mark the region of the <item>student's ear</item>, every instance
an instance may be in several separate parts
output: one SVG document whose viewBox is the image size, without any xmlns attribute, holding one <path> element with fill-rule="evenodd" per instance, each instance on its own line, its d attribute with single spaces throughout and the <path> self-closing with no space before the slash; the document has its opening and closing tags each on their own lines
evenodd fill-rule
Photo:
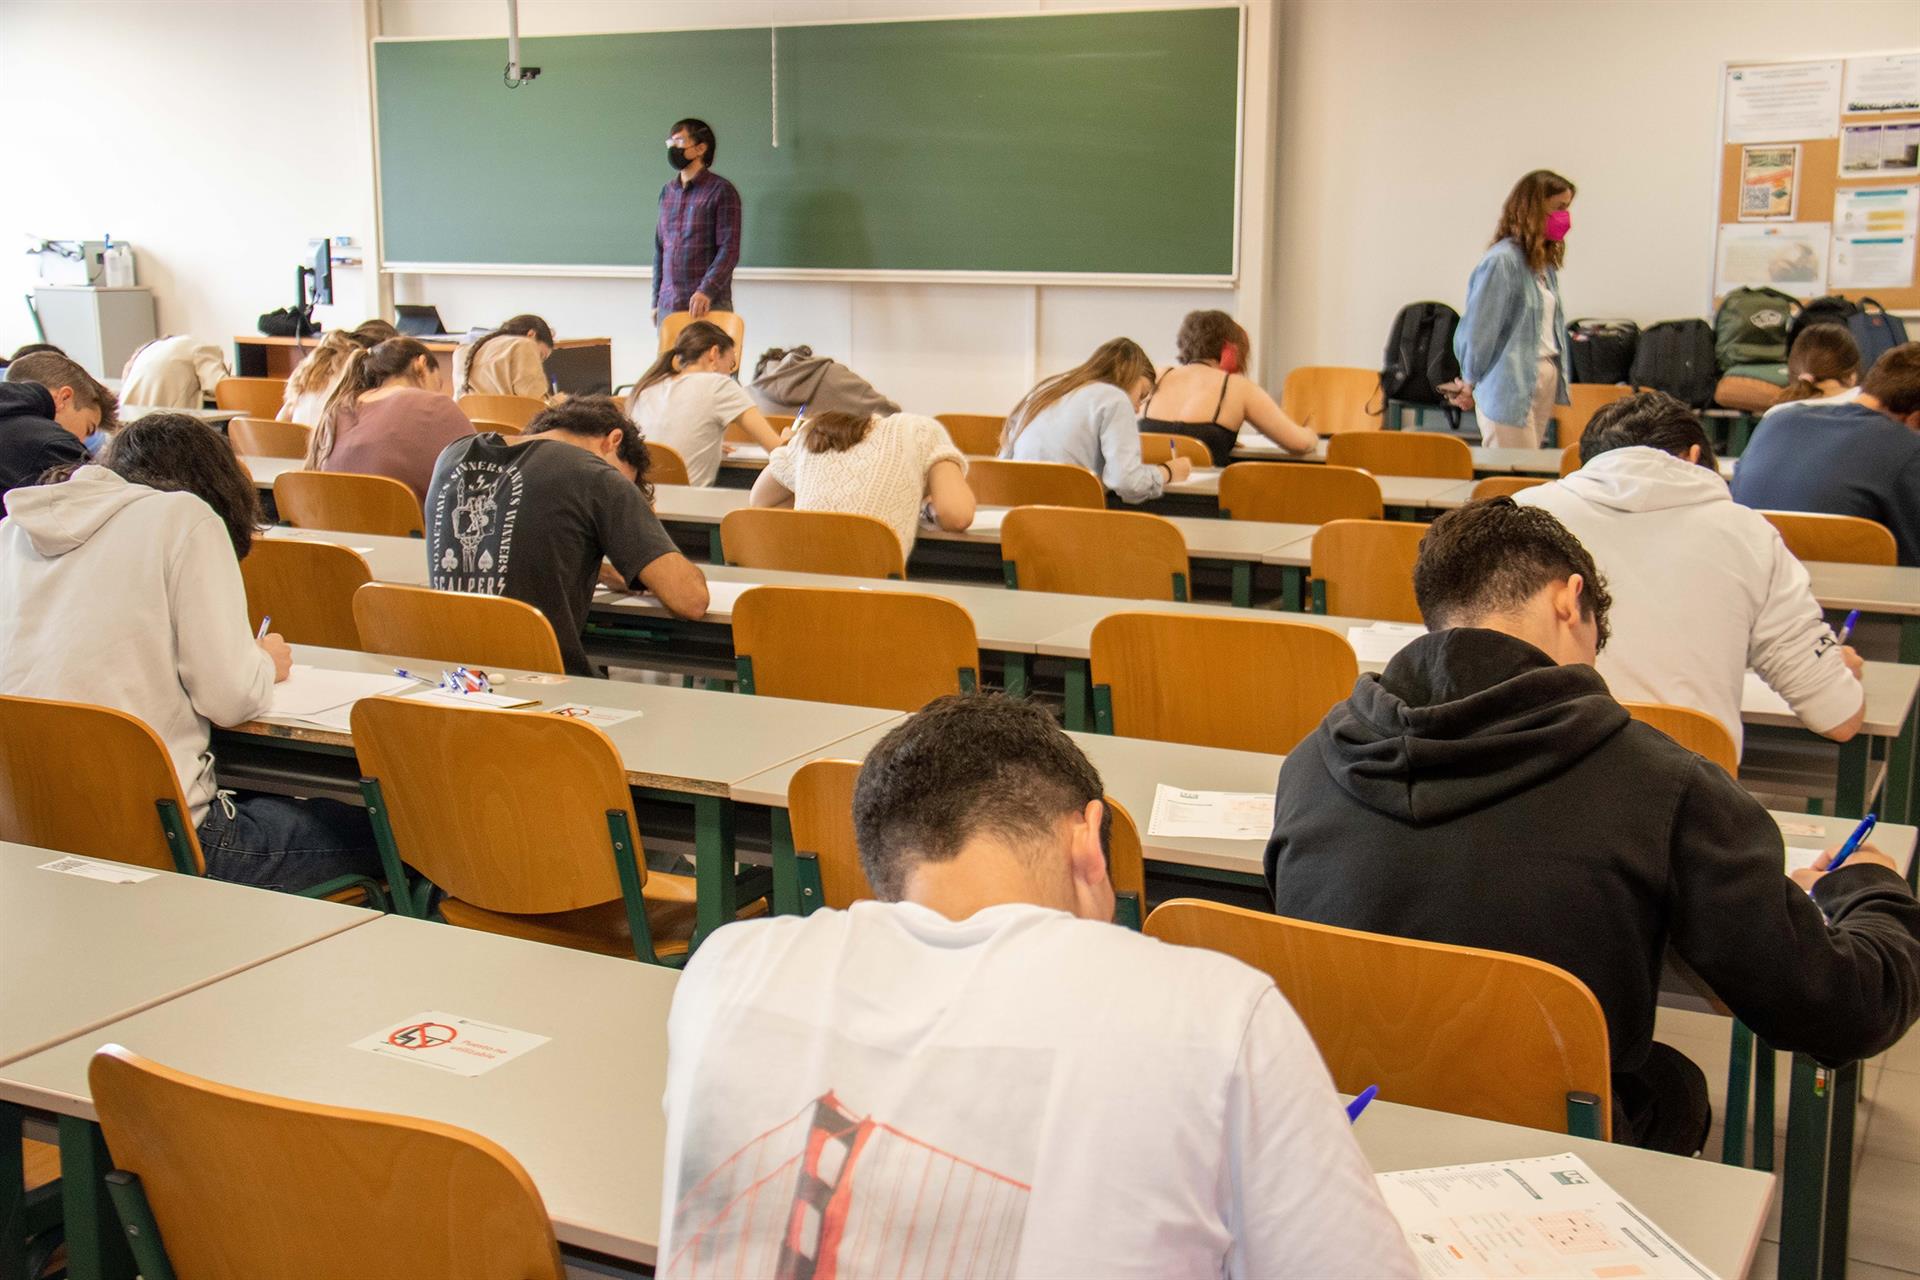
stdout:
<svg viewBox="0 0 1920 1280">
<path fill-rule="evenodd" d="M 1698 444 L 1689 446 L 1684 458 L 1689 464 L 1698 465 L 1701 457 L 1701 447 Z"/>
<path fill-rule="evenodd" d="M 1109 877 L 1107 858 L 1101 839 L 1101 832 L 1105 816 L 1105 806 L 1101 800 L 1093 800 L 1070 823 L 1071 837 L 1068 851 L 1074 914 L 1080 918 L 1108 922 L 1112 920 L 1115 908 L 1115 895 Z"/>
<path fill-rule="evenodd" d="M 620 429 L 612 429 L 603 438 L 600 453 L 610 461 L 617 459 L 620 445 L 624 435 L 624 431 Z"/>
</svg>

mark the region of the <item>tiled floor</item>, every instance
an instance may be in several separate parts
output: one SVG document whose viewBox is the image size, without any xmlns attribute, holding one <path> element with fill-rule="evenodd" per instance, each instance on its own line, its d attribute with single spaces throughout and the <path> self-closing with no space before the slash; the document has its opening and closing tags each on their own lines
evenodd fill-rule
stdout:
<svg viewBox="0 0 1920 1280">
<path fill-rule="evenodd" d="M 1920 1029 L 1916 1029 L 1889 1053 L 1866 1065 L 1857 1120 L 1849 1272 L 1849 1280 L 1899 1280 L 1920 1274 Z M 1692 1057 L 1707 1074 L 1716 1120 L 1707 1151 L 1716 1158 L 1720 1150 L 1728 1052 L 1728 1024 L 1724 1019 L 1661 1009 L 1657 1019 L 1656 1037 Z M 1776 1280 L 1779 1211 L 1777 1201 L 1751 1274 L 1754 1280 Z M 1776 1069 L 1776 1171 L 1781 1165 L 1787 1111 L 1788 1058 L 1781 1054 Z"/>
</svg>

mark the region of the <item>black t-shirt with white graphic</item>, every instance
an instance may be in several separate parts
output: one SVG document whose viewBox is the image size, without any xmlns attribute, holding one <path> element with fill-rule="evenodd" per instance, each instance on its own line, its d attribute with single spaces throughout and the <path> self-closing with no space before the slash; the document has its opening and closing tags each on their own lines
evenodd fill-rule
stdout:
<svg viewBox="0 0 1920 1280">
<path fill-rule="evenodd" d="M 569 674 L 597 675 L 587 658 L 581 638 L 603 557 L 633 584 L 648 563 L 677 549 L 635 485 L 599 455 L 558 440 L 535 440 L 514 446 L 497 433 L 485 433 L 454 442 L 437 459 L 426 501 L 428 559 L 431 585 L 436 589 L 509 596 L 538 608 L 552 622 Z"/>
</svg>

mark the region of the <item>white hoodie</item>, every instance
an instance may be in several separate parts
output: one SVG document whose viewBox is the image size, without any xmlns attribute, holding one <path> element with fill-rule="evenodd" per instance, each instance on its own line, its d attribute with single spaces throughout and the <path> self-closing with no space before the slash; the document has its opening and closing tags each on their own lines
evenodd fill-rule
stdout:
<svg viewBox="0 0 1920 1280">
<path fill-rule="evenodd" d="M 1612 599 L 1612 637 L 1596 665 L 1617 698 L 1692 707 L 1712 714 L 1742 743 L 1741 697 L 1745 670 L 1752 667 L 1814 732 L 1824 732 L 1848 720 L 1862 706 L 1863 692 L 1846 665 L 1810 588 L 1808 575 L 1762 515 L 1732 502 L 1727 484 L 1716 473 L 1656 448 L 1634 447 L 1607 451 L 1562 480 L 1522 491 L 1515 501 L 1548 509 L 1579 538 L 1605 576 Z"/>
<path fill-rule="evenodd" d="M 225 525 L 200 497 L 131 484 L 103 467 L 87 466 L 65 483 L 16 489 L 7 498 L 7 518 L 0 522 L 0 693 L 101 705 L 124 711 L 146 722 L 166 744 L 197 827 L 216 794 L 208 721 L 225 726 L 244 723 L 269 709 L 275 675 L 272 660 L 252 639 L 240 570 Z"/>
</svg>

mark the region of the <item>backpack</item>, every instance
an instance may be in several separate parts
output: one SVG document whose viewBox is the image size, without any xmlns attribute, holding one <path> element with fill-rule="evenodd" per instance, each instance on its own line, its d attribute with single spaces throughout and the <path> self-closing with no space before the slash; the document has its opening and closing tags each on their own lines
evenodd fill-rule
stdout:
<svg viewBox="0 0 1920 1280">
<path fill-rule="evenodd" d="M 1786 366 L 1779 364 L 1752 364 L 1731 367 L 1720 379 L 1716 386 L 1714 396 L 1715 402 L 1722 407 L 1748 413 L 1760 413 L 1777 403 L 1789 380 Z"/>
<path fill-rule="evenodd" d="M 1793 342 L 1804 329 L 1816 323 L 1836 323 L 1846 327 L 1851 319 L 1860 308 L 1851 300 L 1836 294 L 1807 300 L 1789 323 L 1787 333 L 1789 352 Z"/>
<path fill-rule="evenodd" d="M 1568 328 L 1568 347 L 1571 370 L 1570 381 L 1585 384 L 1618 384 L 1628 380 L 1640 334 L 1640 327 L 1633 321 L 1581 319 L 1571 323 Z"/>
<path fill-rule="evenodd" d="M 1711 404 L 1718 376 L 1713 329 L 1702 319 L 1662 321 L 1645 329 L 1640 336 L 1630 372 L 1630 382 L 1638 388 L 1664 391 L 1697 410 Z"/>
<path fill-rule="evenodd" d="M 1759 363 L 1783 363 L 1787 360 L 1788 326 L 1798 306 L 1795 300 L 1783 292 L 1767 288 L 1740 288 L 1728 293 L 1714 319 L 1714 348 L 1719 367 L 1724 370 L 1737 365 Z"/>
<path fill-rule="evenodd" d="M 1846 322 L 1860 351 L 1860 376 L 1863 380 L 1878 358 L 1888 350 L 1908 342 L 1907 330 L 1901 317 L 1889 314 L 1874 298 L 1862 298 L 1855 313 Z"/>
<path fill-rule="evenodd" d="M 1445 303 L 1428 301 L 1405 305 L 1396 315 L 1386 346 L 1378 384 L 1384 400 L 1446 408 L 1450 426 L 1459 427 L 1460 411 L 1447 403 L 1438 387 L 1458 380 L 1462 374 L 1452 346 L 1460 315 Z"/>
</svg>

